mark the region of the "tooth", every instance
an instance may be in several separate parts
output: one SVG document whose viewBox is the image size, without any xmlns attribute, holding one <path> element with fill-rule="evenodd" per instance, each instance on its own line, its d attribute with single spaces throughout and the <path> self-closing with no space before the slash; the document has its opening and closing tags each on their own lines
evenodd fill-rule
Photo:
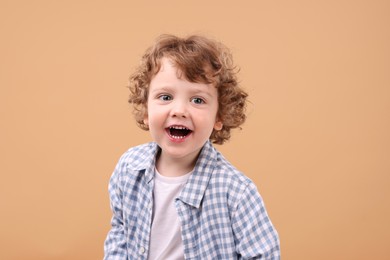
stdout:
<svg viewBox="0 0 390 260">
<path fill-rule="evenodd" d="M 171 126 L 170 129 L 176 129 L 181 130 L 188 129 L 186 127 L 182 126 Z"/>
</svg>

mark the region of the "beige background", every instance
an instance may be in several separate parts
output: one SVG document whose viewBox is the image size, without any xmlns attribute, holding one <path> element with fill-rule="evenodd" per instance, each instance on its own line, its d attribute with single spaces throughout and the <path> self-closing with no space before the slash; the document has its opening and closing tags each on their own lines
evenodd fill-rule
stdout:
<svg viewBox="0 0 390 260">
<path fill-rule="evenodd" d="M 389 1 L 370 0 L 306 1 L 120 1 L 56 1 L 0 0 L 0 161 L 0 217 L 0 259 L 101 259 L 103 255 L 103 241 L 109 228 L 110 214 L 107 186 L 110 175 L 120 155 L 129 147 L 150 140 L 148 133 L 136 128 L 127 100 L 127 78 L 137 64 L 143 52 L 160 33 L 188 34 L 201 33 L 222 41 L 232 49 L 236 62 L 241 68 L 240 78 L 250 96 L 249 118 L 242 131 L 234 131 L 232 141 L 220 148 L 227 158 L 256 182 L 265 200 L 270 215 L 280 234 L 283 258 L 288 260 L 315 259 L 390 259 L 390 202 L 390 5 Z"/>
</svg>

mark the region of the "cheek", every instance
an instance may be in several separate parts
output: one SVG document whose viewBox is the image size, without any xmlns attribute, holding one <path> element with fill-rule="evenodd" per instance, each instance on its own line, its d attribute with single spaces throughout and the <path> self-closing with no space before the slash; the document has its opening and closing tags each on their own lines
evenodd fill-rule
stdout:
<svg viewBox="0 0 390 260">
<path fill-rule="evenodd" d="M 163 111 L 160 109 L 155 110 L 152 108 L 148 110 L 150 111 L 149 112 L 145 119 L 148 123 L 148 124 L 152 126 L 161 124 L 164 120 L 164 118 Z"/>
</svg>

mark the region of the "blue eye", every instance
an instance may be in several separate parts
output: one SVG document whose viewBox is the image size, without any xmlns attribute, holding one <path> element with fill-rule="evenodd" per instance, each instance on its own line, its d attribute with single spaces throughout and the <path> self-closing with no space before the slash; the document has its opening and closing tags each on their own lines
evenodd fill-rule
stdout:
<svg viewBox="0 0 390 260">
<path fill-rule="evenodd" d="M 172 100 L 172 97 L 169 95 L 161 95 L 157 98 L 164 101 L 168 101 Z"/>
<path fill-rule="evenodd" d="M 193 98 L 192 101 L 193 103 L 198 104 L 203 104 L 206 102 L 201 98 Z"/>
</svg>

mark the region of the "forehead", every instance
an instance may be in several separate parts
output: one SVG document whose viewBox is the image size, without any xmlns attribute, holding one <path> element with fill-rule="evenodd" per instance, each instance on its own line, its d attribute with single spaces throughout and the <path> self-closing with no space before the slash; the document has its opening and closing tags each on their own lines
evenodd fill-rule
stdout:
<svg viewBox="0 0 390 260">
<path fill-rule="evenodd" d="M 198 82 L 192 82 L 187 79 L 182 71 L 178 69 L 175 65 L 170 59 L 166 58 L 162 58 L 160 62 L 160 67 L 159 71 L 155 74 L 150 83 L 150 92 L 162 88 L 167 88 L 171 87 L 171 88 L 179 86 L 188 87 L 190 90 L 195 91 L 213 92 L 216 91 L 215 85 L 206 83 Z"/>
<path fill-rule="evenodd" d="M 160 60 L 159 64 L 159 68 L 158 70 L 152 79 L 163 77 L 173 77 L 171 76 L 181 79 L 182 77 L 182 73 L 181 71 L 177 69 L 177 67 L 171 59 L 164 57 L 163 56 Z"/>
</svg>

